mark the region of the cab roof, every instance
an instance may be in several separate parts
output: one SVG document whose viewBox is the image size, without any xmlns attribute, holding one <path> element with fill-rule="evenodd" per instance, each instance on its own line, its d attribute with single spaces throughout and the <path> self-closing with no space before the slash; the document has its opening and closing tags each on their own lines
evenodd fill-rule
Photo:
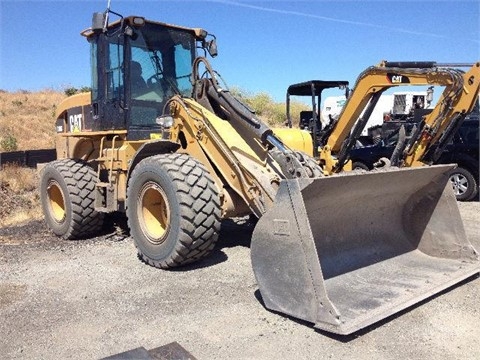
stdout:
<svg viewBox="0 0 480 360">
<path fill-rule="evenodd" d="M 206 37 L 208 33 L 204 29 L 200 28 L 190 28 L 171 24 L 145 19 L 144 17 L 131 15 L 122 19 L 116 20 L 108 24 L 107 28 L 111 29 L 117 26 L 122 23 L 138 28 L 144 25 L 138 25 L 138 21 L 141 20 L 146 24 L 147 23 L 164 26 L 169 28 L 181 30 L 191 32 L 197 39 L 202 40 Z M 91 36 L 95 33 L 91 27 L 86 29 L 81 32 L 81 35 L 87 37 L 87 38 Z"/>
<path fill-rule="evenodd" d="M 315 90 L 315 95 L 318 96 L 324 89 L 338 87 L 344 87 L 349 85 L 349 81 L 333 81 L 313 80 L 304 82 L 290 85 L 287 90 L 287 94 L 297 96 L 312 96 L 312 84 Z"/>
</svg>

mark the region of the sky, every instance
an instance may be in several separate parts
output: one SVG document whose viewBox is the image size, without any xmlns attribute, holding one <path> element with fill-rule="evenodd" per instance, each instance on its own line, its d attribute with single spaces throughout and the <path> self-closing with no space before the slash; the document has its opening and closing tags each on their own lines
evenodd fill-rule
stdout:
<svg viewBox="0 0 480 360">
<path fill-rule="evenodd" d="M 217 36 L 219 55 L 211 61 L 213 66 L 222 76 L 230 87 L 236 87 L 252 94 L 267 92 L 277 101 L 284 101 L 287 85 L 312 79 L 323 80 L 348 80 L 352 84 L 364 69 L 383 60 L 398 61 L 432 60 L 441 63 L 472 63 L 480 60 L 480 1 L 424 1 L 420 0 L 410 1 L 282 1 L 229 0 L 193 1 L 170 0 L 156 1 L 111 0 L 111 10 L 126 16 L 137 15 L 153 20 L 190 27 L 200 27 Z M 34 91 L 49 88 L 60 90 L 70 87 L 90 86 L 89 45 L 79 32 L 91 25 L 92 13 L 105 11 L 108 1 L 42 1 L 0 0 L 0 89 L 10 91 L 25 90 Z"/>
</svg>

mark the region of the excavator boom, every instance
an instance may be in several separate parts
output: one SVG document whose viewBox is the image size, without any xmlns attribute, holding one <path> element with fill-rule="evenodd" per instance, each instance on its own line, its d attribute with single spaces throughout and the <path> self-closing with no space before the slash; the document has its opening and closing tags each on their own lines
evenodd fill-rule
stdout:
<svg viewBox="0 0 480 360">
<path fill-rule="evenodd" d="M 438 159 L 444 148 L 461 125 L 466 116 L 472 111 L 478 99 L 480 90 L 480 62 L 476 62 L 467 72 L 456 71 L 451 73 L 456 79 L 455 83 L 461 83 L 461 86 L 448 86 L 443 93 L 433 111 L 425 117 L 417 127 L 417 132 L 412 137 L 403 152 L 403 161 L 402 166 L 420 166 L 426 163 L 430 164 Z"/>
<path fill-rule="evenodd" d="M 404 162 L 409 166 L 416 162 L 421 161 L 430 144 L 438 142 L 442 138 L 448 138 L 454 130 L 458 128 L 466 114 L 472 110 L 479 93 L 480 63 L 474 63 L 466 73 L 447 64 L 438 64 L 434 62 L 391 62 L 383 61 L 379 65 L 370 67 L 361 73 L 357 79 L 355 86 L 328 138 L 326 145 L 321 149 L 320 158 L 325 165 L 324 172 L 329 173 L 341 171 L 347 159 L 349 153 L 365 126 L 381 94 L 390 88 L 397 86 L 442 85 L 444 90 L 434 110 L 426 116 L 418 131 L 418 135 L 405 150 Z"/>
</svg>

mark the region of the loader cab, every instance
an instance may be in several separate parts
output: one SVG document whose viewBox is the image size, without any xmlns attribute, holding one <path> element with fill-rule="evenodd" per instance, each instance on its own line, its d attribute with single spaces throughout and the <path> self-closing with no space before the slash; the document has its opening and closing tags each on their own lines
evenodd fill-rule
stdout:
<svg viewBox="0 0 480 360">
<path fill-rule="evenodd" d="M 157 133 L 161 131 L 157 118 L 163 114 L 166 101 L 176 94 L 185 97 L 191 97 L 192 91 L 191 77 L 193 61 L 197 55 L 197 47 L 199 43 L 204 48 L 212 42 L 204 42 L 207 34 L 204 30 L 179 27 L 151 21 L 135 16 L 126 17 L 105 26 L 100 26 L 94 15 L 94 22 L 92 28 L 83 32 L 91 45 L 92 95 L 92 131 L 111 130 L 127 130 L 127 140 L 149 139 L 152 133 Z"/>
</svg>

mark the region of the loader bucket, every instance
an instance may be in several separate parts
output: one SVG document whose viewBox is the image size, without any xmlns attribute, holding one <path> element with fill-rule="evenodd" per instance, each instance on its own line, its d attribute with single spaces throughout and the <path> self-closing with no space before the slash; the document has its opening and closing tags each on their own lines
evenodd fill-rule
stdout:
<svg viewBox="0 0 480 360">
<path fill-rule="evenodd" d="M 478 254 L 467 239 L 454 194 L 448 179 L 448 172 L 455 165 L 437 165 L 417 168 L 405 168 L 374 172 L 356 173 L 313 179 L 285 180 L 281 182 L 274 204 L 259 220 L 252 235 L 251 249 L 252 265 L 265 307 L 315 324 L 316 328 L 339 334 L 350 334 L 423 300 L 479 272 L 480 266 Z"/>
</svg>

